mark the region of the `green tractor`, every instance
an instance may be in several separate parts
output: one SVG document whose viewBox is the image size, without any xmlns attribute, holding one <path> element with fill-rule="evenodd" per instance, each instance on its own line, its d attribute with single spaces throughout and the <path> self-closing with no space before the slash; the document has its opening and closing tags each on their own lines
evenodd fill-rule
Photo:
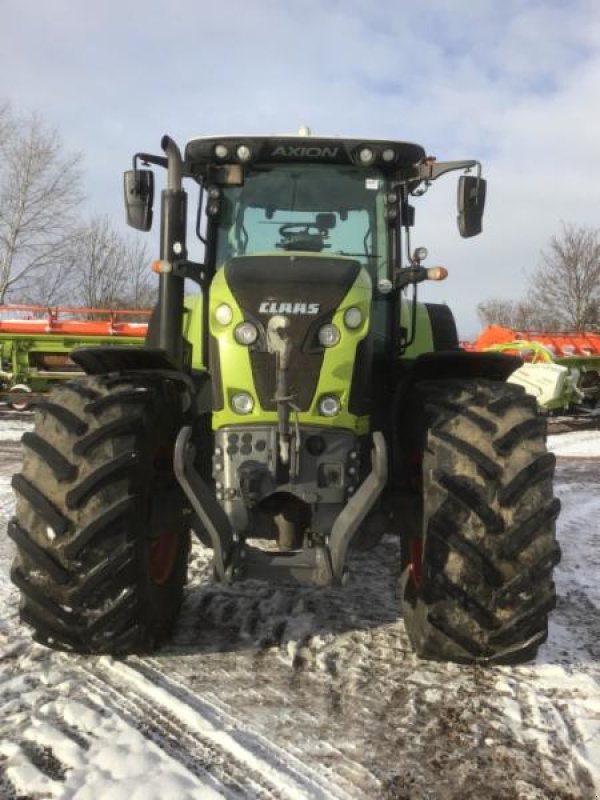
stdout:
<svg viewBox="0 0 600 800">
<path fill-rule="evenodd" d="M 443 267 L 425 267 L 426 249 L 410 247 L 415 198 L 444 173 L 458 169 L 458 226 L 463 238 L 480 233 L 486 188 L 478 161 L 437 162 L 418 145 L 403 142 L 313 137 L 305 130 L 301 136 L 194 138 L 182 152 L 170 137 L 162 138 L 163 155 L 136 153 L 124 184 L 128 223 L 138 230 L 151 230 L 154 186 L 152 164 L 166 169 L 167 187 L 162 191 L 158 302 L 144 348 L 81 348 L 71 355 L 88 377 L 65 383 L 37 405 L 34 431 L 24 434 L 24 465 L 13 479 L 17 510 L 8 530 L 18 549 L 11 576 L 22 595 L 21 618 L 47 646 L 86 653 L 123 653 L 150 650 L 172 634 L 182 599 L 192 532 L 212 550 L 214 579 L 225 583 L 254 580 L 343 585 L 348 580 L 348 554 L 375 546 L 384 534 L 400 535 L 399 589 L 407 632 L 418 656 L 467 663 L 509 663 L 531 658 L 547 635 L 547 617 L 556 600 L 552 572 L 560 557 L 554 529 L 559 506 L 552 489 L 554 457 L 546 452 L 544 421 L 522 389 L 505 381 L 521 361 L 500 353 L 467 353 L 459 347 L 454 319 L 446 306 L 416 302 L 417 284 L 446 277 Z M 184 178 L 200 185 L 195 232 L 204 245 L 203 264 L 189 260 L 186 242 L 188 219 Z M 196 293 L 184 293 L 185 280 L 197 284 Z"/>
</svg>

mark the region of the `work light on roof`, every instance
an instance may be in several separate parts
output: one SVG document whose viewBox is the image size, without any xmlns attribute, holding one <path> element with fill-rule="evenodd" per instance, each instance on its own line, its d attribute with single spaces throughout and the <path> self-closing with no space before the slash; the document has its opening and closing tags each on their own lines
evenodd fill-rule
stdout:
<svg viewBox="0 0 600 800">
<path fill-rule="evenodd" d="M 395 151 L 391 148 L 386 148 L 381 152 L 381 157 L 384 162 L 390 163 L 395 160 L 396 155 Z"/>
<path fill-rule="evenodd" d="M 214 153 L 216 157 L 222 160 L 228 158 L 229 154 L 229 148 L 225 145 L 219 142 L 214 149 Z"/>
<path fill-rule="evenodd" d="M 250 148 L 246 145 L 238 145 L 236 152 L 238 159 L 242 162 L 248 162 L 251 158 L 252 154 Z"/>
<path fill-rule="evenodd" d="M 360 162 L 364 165 L 368 165 L 374 162 L 375 155 L 372 149 L 368 147 L 362 147 L 359 152 L 359 158 Z"/>
</svg>

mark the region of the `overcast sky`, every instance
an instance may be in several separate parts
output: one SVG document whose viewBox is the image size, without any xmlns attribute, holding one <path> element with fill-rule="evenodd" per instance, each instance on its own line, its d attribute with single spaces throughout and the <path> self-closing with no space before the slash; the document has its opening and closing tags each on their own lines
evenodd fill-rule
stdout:
<svg viewBox="0 0 600 800">
<path fill-rule="evenodd" d="M 121 179 L 134 151 L 159 151 L 160 136 L 167 132 L 183 144 L 190 136 L 220 133 L 295 133 L 300 125 L 309 124 L 314 133 L 398 139 L 417 142 L 438 159 L 476 158 L 482 160 L 489 190 L 482 236 L 462 241 L 455 227 L 456 176 L 441 178 L 417 204 L 417 223 L 412 244 L 429 247 L 429 265 L 444 264 L 451 273 L 445 284 L 427 285 L 421 296 L 452 305 L 463 337 L 478 331 L 476 302 L 492 296 L 521 298 L 526 279 L 551 235 L 560 231 L 561 221 L 600 226 L 600 4 L 597 0 L 385 0 L 273 1 L 138 0 L 0 0 L 0 102 L 9 101 L 14 111 L 36 111 L 59 131 L 67 149 L 83 152 L 88 213 L 107 213 L 124 233 Z"/>
</svg>

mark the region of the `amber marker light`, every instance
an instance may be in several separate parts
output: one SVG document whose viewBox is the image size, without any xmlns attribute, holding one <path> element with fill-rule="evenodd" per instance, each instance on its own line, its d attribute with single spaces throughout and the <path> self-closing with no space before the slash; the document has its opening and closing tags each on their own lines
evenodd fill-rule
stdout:
<svg viewBox="0 0 600 800">
<path fill-rule="evenodd" d="M 427 280 L 441 281 L 446 279 L 448 275 L 448 270 L 444 267 L 438 267 L 427 268 Z"/>
</svg>

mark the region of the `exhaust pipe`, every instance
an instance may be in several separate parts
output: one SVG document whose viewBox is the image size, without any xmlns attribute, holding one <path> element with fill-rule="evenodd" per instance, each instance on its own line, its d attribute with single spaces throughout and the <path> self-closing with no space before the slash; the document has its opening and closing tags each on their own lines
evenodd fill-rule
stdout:
<svg viewBox="0 0 600 800">
<path fill-rule="evenodd" d="M 182 367 L 183 355 L 182 332 L 184 292 L 184 283 L 182 278 L 175 275 L 173 270 L 175 262 L 187 260 L 186 238 L 187 218 L 187 194 L 182 187 L 183 169 L 184 165 L 179 146 L 166 134 L 161 141 L 161 147 L 167 156 L 168 164 L 167 188 L 161 192 L 161 218 L 160 257 L 162 262 L 167 265 L 167 271 L 161 272 L 159 279 L 159 347 L 164 350 L 178 368 Z"/>
</svg>

